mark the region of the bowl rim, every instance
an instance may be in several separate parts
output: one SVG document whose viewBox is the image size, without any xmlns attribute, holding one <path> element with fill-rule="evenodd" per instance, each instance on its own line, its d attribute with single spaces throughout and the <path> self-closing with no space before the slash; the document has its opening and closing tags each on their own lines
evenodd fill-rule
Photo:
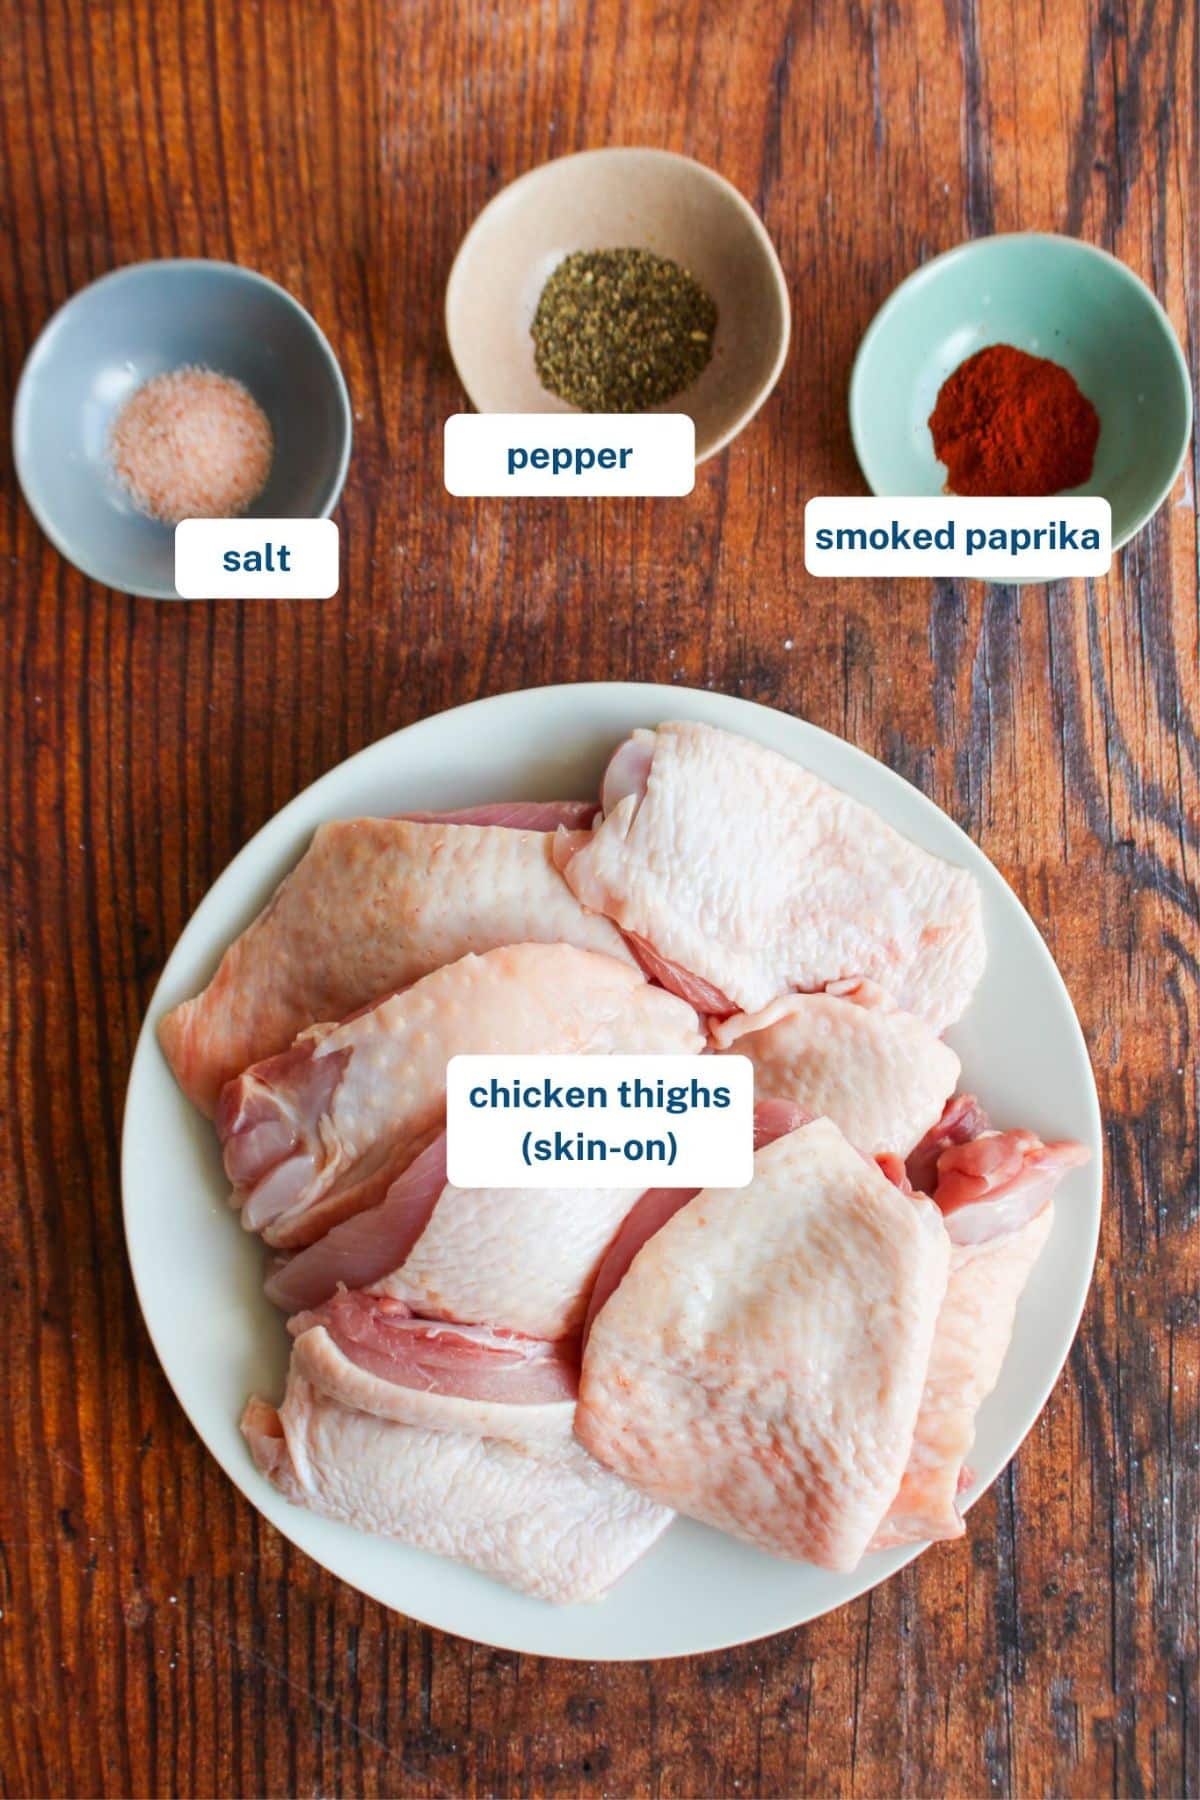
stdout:
<svg viewBox="0 0 1200 1800">
<path fill-rule="evenodd" d="M 852 442 L 859 469 L 871 493 L 883 497 L 905 497 L 891 494 L 882 495 L 871 475 L 864 452 L 865 434 L 859 428 L 864 359 L 893 313 L 908 295 L 908 291 L 930 277 L 932 271 L 952 262 L 966 260 L 986 247 L 1032 241 L 1066 248 L 1067 253 L 1103 263 L 1122 278 L 1148 306 L 1170 351 L 1180 388 L 1185 398 L 1185 417 L 1178 450 L 1169 475 L 1150 504 L 1137 515 L 1132 525 L 1111 543 L 1114 555 L 1146 526 L 1168 496 L 1184 464 L 1192 433 L 1194 413 L 1190 370 L 1170 316 L 1150 285 L 1118 256 L 1088 240 L 1065 233 L 1037 231 L 994 232 L 967 239 L 919 264 L 892 289 L 873 315 L 859 343 L 852 366 L 848 388 L 848 410 Z"/>
<path fill-rule="evenodd" d="M 460 240 L 447 277 L 443 310 L 443 328 L 456 375 L 473 410 L 482 412 L 459 364 L 450 319 L 452 302 L 461 280 L 465 254 L 488 215 L 517 189 L 535 183 L 553 166 L 569 162 L 624 159 L 636 155 L 684 165 L 690 173 L 723 190 L 747 219 L 772 276 L 781 307 L 780 341 L 769 371 L 755 389 L 748 404 L 729 428 L 696 454 L 696 466 L 723 450 L 754 419 L 778 383 L 790 349 L 792 320 L 790 292 L 779 254 L 762 218 L 740 189 L 717 170 L 684 153 L 650 145 L 608 145 L 570 152 L 544 159 L 500 187 L 475 215 Z"/>
<path fill-rule="evenodd" d="M 248 266 L 217 257 L 145 258 L 113 268 L 73 291 L 45 320 L 24 359 L 14 395 L 11 418 L 13 461 L 21 493 L 40 530 L 60 556 L 88 579 L 116 593 L 157 600 L 182 601 L 173 583 L 168 587 L 145 583 L 135 588 L 115 582 L 67 544 L 57 525 L 33 498 L 26 478 L 29 468 L 25 439 L 37 362 L 45 355 L 47 344 L 66 319 L 97 288 L 120 284 L 153 269 L 174 274 L 222 273 L 268 290 L 301 318 L 314 339 L 332 378 L 342 420 L 341 445 L 334 470 L 321 499 L 321 510 L 311 517 L 328 518 L 340 501 L 346 478 L 353 444 L 353 411 L 348 387 L 341 365 L 324 331 L 301 302 L 277 281 Z"/>
</svg>

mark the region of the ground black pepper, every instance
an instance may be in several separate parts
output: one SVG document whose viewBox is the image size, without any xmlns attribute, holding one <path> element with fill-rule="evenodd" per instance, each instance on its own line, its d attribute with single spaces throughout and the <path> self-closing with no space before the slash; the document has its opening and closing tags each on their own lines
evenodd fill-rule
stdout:
<svg viewBox="0 0 1200 1800">
<path fill-rule="evenodd" d="M 584 411 L 635 412 L 663 403 L 689 386 L 709 363 L 718 317 L 717 306 L 690 273 L 674 262 L 637 248 L 572 253 L 557 266 L 543 289 L 531 328 L 537 373 L 544 388 Z"/>
</svg>

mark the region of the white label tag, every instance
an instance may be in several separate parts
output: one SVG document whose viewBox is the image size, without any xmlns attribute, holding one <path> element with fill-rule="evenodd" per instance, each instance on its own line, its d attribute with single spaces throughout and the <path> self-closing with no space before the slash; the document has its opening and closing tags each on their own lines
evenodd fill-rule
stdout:
<svg viewBox="0 0 1200 1800">
<path fill-rule="evenodd" d="M 948 496 L 909 498 L 813 497 L 805 508 L 805 565 L 813 576 L 968 576 L 991 581 L 1052 580 L 1068 576 L 1106 574 L 1111 562 L 1111 508 L 1103 497 L 1031 499 L 966 499 Z"/>
<path fill-rule="evenodd" d="M 175 585 L 180 597 L 202 599 L 231 598 L 328 598 L 337 592 L 339 581 L 339 528 L 331 519 L 185 519 L 175 527 Z"/>
<path fill-rule="evenodd" d="M 657 1055 L 502 1056 L 457 1055 L 447 1068 L 447 1165 L 449 1181 L 460 1187 L 562 1188 L 742 1187 L 753 1178 L 753 1066 L 748 1058 Z"/>
<path fill-rule="evenodd" d="M 693 490 L 695 478 L 695 430 L 692 418 L 684 414 L 493 414 L 456 414 L 446 421 L 444 439 L 444 477 L 447 490 L 454 496 L 684 496 Z"/>
</svg>

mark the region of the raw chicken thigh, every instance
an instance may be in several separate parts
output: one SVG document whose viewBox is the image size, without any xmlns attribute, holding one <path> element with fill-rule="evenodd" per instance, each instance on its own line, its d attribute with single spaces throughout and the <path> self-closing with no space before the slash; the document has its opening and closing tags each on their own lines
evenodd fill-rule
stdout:
<svg viewBox="0 0 1200 1800">
<path fill-rule="evenodd" d="M 937 1166 L 941 1153 L 951 1146 L 968 1143 L 990 1129 L 988 1117 L 973 1094 L 956 1093 L 947 1102 L 940 1119 L 927 1132 L 906 1158 L 906 1173 L 913 1190 L 932 1194 L 937 1182 Z"/>
<path fill-rule="evenodd" d="M 852 981 L 818 994 L 793 994 L 774 1001 L 757 1013 L 737 1015 L 713 1027 L 712 1038 L 719 1051 L 747 1055 L 754 1064 L 756 1094 L 791 1099 L 810 1116 L 828 1116 L 859 1149 L 870 1155 L 892 1152 L 904 1158 L 943 1115 L 943 1108 L 959 1077 L 959 1059 L 919 1016 L 894 1008 L 878 988 Z"/>
<path fill-rule="evenodd" d="M 552 1430 L 535 1418 L 523 1437 L 489 1435 L 456 1428 L 434 1429 L 393 1422 L 338 1403 L 293 1368 L 281 1408 L 251 1400 L 241 1424 L 257 1464 L 289 1500 L 356 1527 L 454 1558 L 529 1595 L 559 1603 L 591 1600 L 606 1590 L 652 1545 L 671 1521 L 671 1511 L 643 1497 L 591 1459 L 571 1435 L 569 1413 Z M 535 1402 L 524 1409 L 535 1416 L 546 1410 Z"/>
<path fill-rule="evenodd" d="M 448 811 L 416 811 L 399 815 L 406 820 L 430 823 L 499 827 L 540 832 L 555 832 L 560 826 L 569 829 L 585 829 L 592 825 L 600 809 L 597 801 L 516 801 L 485 803 L 470 807 Z"/>
<path fill-rule="evenodd" d="M 871 1548 L 957 1537 L 965 1530 L 957 1499 L 974 1436 L 977 1409 L 994 1386 L 1011 1337 L 1017 1302 L 1051 1229 L 1053 1209 L 1049 1207 L 1023 1227 L 980 1245 L 952 1247 L 948 1286 L 939 1316 L 910 1459 L 896 1496 Z"/>
<path fill-rule="evenodd" d="M 455 1053 L 543 1053 L 698 1052 L 703 1043 L 693 1010 L 675 996 L 649 985 L 634 966 L 568 945 L 512 945 L 461 959 L 340 1024 L 312 1028 L 288 1052 L 250 1068 L 224 1089 L 215 1121 L 243 1223 L 278 1248 L 296 1248 L 313 1241 L 341 1219 L 379 1203 L 393 1181 L 439 1132 L 444 1118 L 446 1064 Z"/>
<path fill-rule="evenodd" d="M 959 1536 L 965 1530 L 957 1502 L 974 1436 L 978 1407 L 995 1386 L 1012 1335 L 1017 1303 L 1053 1225 L 1053 1191 L 1065 1173 L 1087 1160 L 1087 1151 L 1076 1143 L 1045 1144 L 1028 1132 L 1004 1132 L 948 1148 L 940 1159 L 941 1175 L 933 1197 L 944 1212 L 951 1248 L 948 1286 L 939 1316 L 909 1463 L 897 1495 L 874 1541 L 874 1547 Z"/>
<path fill-rule="evenodd" d="M 425 1317 L 489 1324 L 549 1340 L 579 1331 L 599 1262 L 637 1195 L 626 1189 L 461 1189 L 446 1181 L 446 1140 L 443 1134 L 399 1176 L 380 1205 L 343 1222 L 272 1274 L 266 1286 L 270 1298 L 289 1312 L 321 1304 L 341 1285 L 403 1300 Z"/>
<path fill-rule="evenodd" d="M 561 1435 L 570 1428 L 578 1389 L 578 1352 L 571 1344 L 546 1342 L 488 1326 L 466 1326 L 418 1318 L 406 1304 L 387 1297 L 341 1292 L 321 1308 L 295 1317 L 288 1326 L 295 1338 L 292 1367 L 330 1397 L 373 1415 L 413 1426 L 471 1431 L 521 1442 Z"/>
<path fill-rule="evenodd" d="M 754 1183 L 742 1190 L 705 1190 L 672 1216 L 638 1251 L 615 1292 L 594 1318 L 585 1350 L 576 1430 L 593 1455 L 653 1498 L 781 1555 L 841 1571 L 856 1567 L 897 1492 L 910 1452 L 949 1261 L 949 1240 L 935 1205 L 900 1192 L 824 1118 L 786 1134 L 756 1154 Z"/>
<path fill-rule="evenodd" d="M 877 982 L 901 1005 L 940 1032 L 965 1011 L 986 957 L 979 892 L 972 876 L 913 845 L 873 811 L 786 758 L 743 738 L 697 723 L 674 723 L 635 733 L 614 755 L 603 784 L 604 819 L 581 845 L 564 837 L 556 851 L 569 885 L 585 906 L 616 921 L 651 974 L 706 1012 L 754 1011 L 790 990 L 813 990 L 849 976 Z"/>
<path fill-rule="evenodd" d="M 290 1315 L 321 1304 L 340 1287 L 352 1290 L 365 1289 L 402 1267 L 418 1239 L 422 1236 L 447 1185 L 446 1133 L 442 1132 L 408 1164 L 376 1205 L 342 1220 L 307 1248 L 276 1258 L 264 1287 L 269 1299 Z"/>
<path fill-rule="evenodd" d="M 997 1131 L 987 1128 L 971 1141 L 953 1145 L 938 1156 L 934 1197 L 945 1218 L 951 1239 L 960 1244 L 992 1240 L 1001 1230 L 1016 1231 L 1046 1207 L 1063 1175 L 1090 1160 L 1087 1148 L 1071 1140 L 1046 1144 L 1034 1133 L 1022 1130 Z"/>
<path fill-rule="evenodd" d="M 699 1188 L 661 1188 L 649 1189 L 639 1197 L 624 1220 L 600 1266 L 592 1287 L 584 1323 L 583 1342 L 585 1346 L 595 1317 L 619 1285 L 638 1251 L 671 1218 L 701 1192 Z M 767 1098 L 755 1103 L 753 1119 L 753 1144 L 756 1151 L 810 1120 L 793 1102 Z"/>
<path fill-rule="evenodd" d="M 467 954 L 518 942 L 560 942 L 630 960 L 619 933 L 608 921 L 583 912 L 554 865 L 552 832 L 557 826 L 581 824 L 596 809 L 589 804 L 567 802 L 492 806 L 444 819 L 432 814 L 419 820 L 363 818 L 319 826 L 308 850 L 253 923 L 229 947 L 205 992 L 166 1013 L 159 1027 L 161 1043 L 182 1088 L 209 1115 L 225 1082 L 255 1063 L 285 1050 L 301 1030 L 315 1023 L 337 1019 Z"/>
</svg>

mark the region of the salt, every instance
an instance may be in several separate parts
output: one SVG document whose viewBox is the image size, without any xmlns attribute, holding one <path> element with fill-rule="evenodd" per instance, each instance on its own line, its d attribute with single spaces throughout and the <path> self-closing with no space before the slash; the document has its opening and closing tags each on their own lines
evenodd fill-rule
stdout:
<svg viewBox="0 0 1200 1800">
<path fill-rule="evenodd" d="M 207 368 L 187 366 L 154 377 L 135 392 L 120 411 L 110 436 L 110 454 L 114 469 L 139 509 L 164 523 L 174 524 L 183 519 L 233 517 L 242 514 L 264 488 L 273 458 L 274 442 L 269 420 L 241 382 Z"/>
</svg>

